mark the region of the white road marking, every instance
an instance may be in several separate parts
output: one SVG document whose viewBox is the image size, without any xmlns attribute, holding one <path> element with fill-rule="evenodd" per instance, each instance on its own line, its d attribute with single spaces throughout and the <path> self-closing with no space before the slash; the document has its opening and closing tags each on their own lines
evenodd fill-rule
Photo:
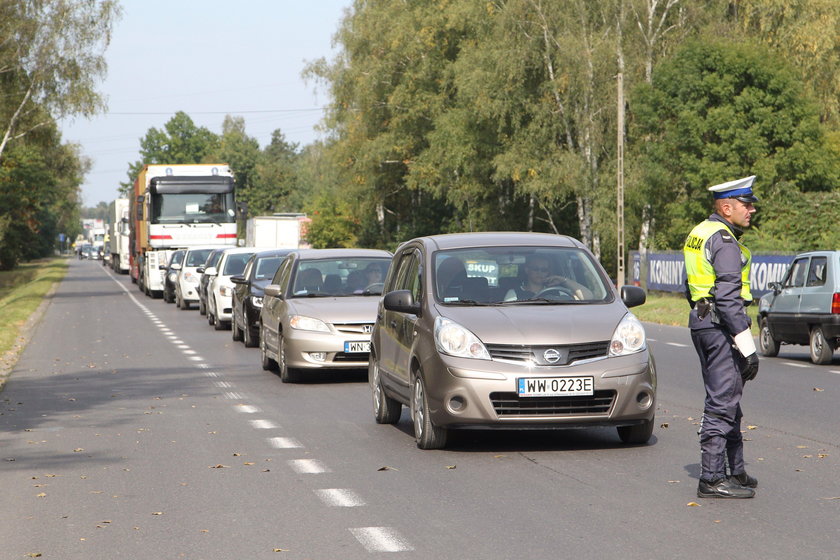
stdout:
<svg viewBox="0 0 840 560">
<path fill-rule="evenodd" d="M 203 361 L 203 358 L 200 356 L 188 356 L 189 359 L 195 361 Z"/>
<path fill-rule="evenodd" d="M 183 348 L 182 353 L 189 355 L 193 355 L 197 353 L 196 351 L 189 349 L 184 349 Z M 188 348 L 190 347 L 185 347 Z"/>
<path fill-rule="evenodd" d="M 204 374 L 209 377 L 216 378 L 214 377 L 218 377 L 218 374 L 214 371 L 205 371 Z M 206 368 L 206 364 L 201 364 L 199 365 L 205 366 L 205 370 Z"/>
<path fill-rule="evenodd" d="M 327 506 L 336 507 L 356 507 L 365 505 L 364 501 L 355 491 L 348 489 L 315 489 L 315 493 Z"/>
<path fill-rule="evenodd" d="M 670 342 L 665 343 L 670 346 L 684 348 L 688 346 L 685 344 Z"/>
<path fill-rule="evenodd" d="M 236 410 L 243 413 L 250 414 L 260 412 L 260 409 L 258 407 L 250 405 L 246 405 L 237 405 Z"/>
<path fill-rule="evenodd" d="M 362 528 L 351 528 L 349 529 L 356 539 L 370 552 L 391 552 L 410 551 L 415 549 L 394 529 L 389 527 L 364 527 Z"/>
<path fill-rule="evenodd" d="M 294 438 L 288 437 L 275 437 L 269 439 L 270 444 L 275 448 L 280 449 L 299 448 L 303 447 L 301 443 Z"/>
<path fill-rule="evenodd" d="M 190 347 L 189 345 L 183 344 L 183 342 L 178 340 L 179 344 L 177 344 L 177 348 L 182 349 L 189 349 Z"/>
<path fill-rule="evenodd" d="M 232 392 L 226 392 L 224 395 L 226 399 L 233 400 L 239 400 L 243 399 L 243 397 L 240 393 Z"/>
<path fill-rule="evenodd" d="M 270 420 L 259 419 L 249 421 L 251 426 L 256 429 L 274 429 L 279 427 Z"/>
<path fill-rule="evenodd" d="M 811 367 L 810 365 L 806 364 L 791 362 L 783 362 L 783 365 L 787 365 L 792 367 L 803 368 L 807 368 Z"/>
<path fill-rule="evenodd" d="M 829 370 L 831 373 L 840 374 L 840 370 Z"/>
<path fill-rule="evenodd" d="M 297 460 L 292 460 L 288 461 L 288 465 L 296 472 L 299 474 L 319 474 L 331 472 L 329 468 L 324 465 L 321 461 L 313 459 L 301 459 Z"/>
<path fill-rule="evenodd" d="M 223 388 L 231 388 L 232 384 L 228 382 L 224 381 L 217 381 L 213 383 L 216 387 Z"/>
<path fill-rule="evenodd" d="M 658 339 L 648 337 L 647 340 L 656 342 L 657 340 Z"/>
</svg>

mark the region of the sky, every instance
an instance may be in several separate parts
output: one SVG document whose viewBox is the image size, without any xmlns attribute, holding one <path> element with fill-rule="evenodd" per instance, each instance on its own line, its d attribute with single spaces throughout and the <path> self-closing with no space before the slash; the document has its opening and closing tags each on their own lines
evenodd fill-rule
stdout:
<svg viewBox="0 0 840 560">
<path fill-rule="evenodd" d="M 245 117 L 246 133 L 258 140 L 262 148 L 269 143 L 273 131 L 280 128 L 287 141 L 306 146 L 320 137 L 315 127 L 320 121 L 329 97 L 324 85 L 305 81 L 300 75 L 307 63 L 321 58 L 332 59 L 336 53 L 331 42 L 352 0 L 200 0 L 122 0 L 123 14 L 114 26 L 112 40 L 105 54 L 109 73 L 98 89 L 107 98 L 108 111 L 90 119 L 78 118 L 60 122 L 64 141 L 80 144 L 83 155 L 92 160 L 92 167 L 81 187 L 84 206 L 89 207 L 118 198 L 119 182 L 126 182 L 129 164 L 139 160 L 140 141 L 152 127 L 160 129 L 179 111 L 186 112 L 196 124 L 220 135 L 225 114 Z"/>
</svg>

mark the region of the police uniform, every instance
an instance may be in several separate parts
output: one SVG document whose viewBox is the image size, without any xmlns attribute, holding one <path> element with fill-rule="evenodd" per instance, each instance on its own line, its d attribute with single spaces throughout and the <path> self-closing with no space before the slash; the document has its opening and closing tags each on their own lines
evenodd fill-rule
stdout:
<svg viewBox="0 0 840 560">
<path fill-rule="evenodd" d="M 751 253 L 736 237 L 740 230 L 716 212 L 693 229 L 686 239 L 684 249 L 687 278 L 687 294 L 692 306 L 689 318 L 692 340 L 699 357 L 706 394 L 703 419 L 700 427 L 701 467 L 698 497 L 752 498 L 757 481 L 745 473 L 741 427 L 742 413 L 740 403 L 745 380 L 754 377 L 758 367 L 757 356 L 745 308 L 752 300 L 749 278 Z M 709 187 L 716 199 L 733 198 L 746 203 L 758 201 L 751 189 L 755 176 Z"/>
</svg>

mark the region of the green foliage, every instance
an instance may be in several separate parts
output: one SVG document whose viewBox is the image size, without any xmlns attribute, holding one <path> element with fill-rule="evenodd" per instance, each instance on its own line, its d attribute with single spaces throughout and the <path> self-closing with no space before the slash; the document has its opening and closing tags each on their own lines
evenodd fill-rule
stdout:
<svg viewBox="0 0 840 560">
<path fill-rule="evenodd" d="M 356 232 L 359 226 L 359 222 L 351 213 L 349 204 L 329 194 L 324 194 L 312 201 L 312 210 L 309 215 L 312 220 L 307 229 L 306 241 L 314 248 L 327 248 L 350 247 L 358 246 Z"/>
<path fill-rule="evenodd" d="M 636 127 L 633 133 L 643 171 L 643 180 L 651 185 L 650 193 L 660 193 L 661 204 L 654 210 L 659 229 L 656 235 L 656 247 L 677 248 L 691 227 L 709 213 L 710 198 L 706 186 L 752 174 L 758 175 L 757 190 L 767 198 L 777 196 L 782 182 L 795 191 L 820 191 L 834 186 L 840 172 L 821 131 L 815 106 L 804 96 L 798 78 L 771 51 L 748 43 L 736 45 L 708 40 L 686 43 L 674 56 L 657 67 L 652 86 L 642 85 L 635 92 L 633 100 Z M 759 214 L 755 224 L 760 226 L 764 218 Z"/>
</svg>

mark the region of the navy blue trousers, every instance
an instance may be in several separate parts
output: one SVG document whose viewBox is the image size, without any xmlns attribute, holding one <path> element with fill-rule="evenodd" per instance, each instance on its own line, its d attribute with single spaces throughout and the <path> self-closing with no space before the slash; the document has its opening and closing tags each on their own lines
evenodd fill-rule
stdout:
<svg viewBox="0 0 840 560">
<path fill-rule="evenodd" d="M 701 480 L 712 481 L 727 476 L 726 469 L 728 463 L 730 474 L 735 475 L 745 472 L 741 426 L 742 413 L 740 403 L 743 390 L 743 384 L 740 374 L 740 364 L 743 359 L 734 344 L 730 335 L 722 328 L 716 325 L 712 328 L 691 330 L 692 340 L 700 360 L 706 395 L 703 418 L 700 431 L 701 463 Z"/>
</svg>

